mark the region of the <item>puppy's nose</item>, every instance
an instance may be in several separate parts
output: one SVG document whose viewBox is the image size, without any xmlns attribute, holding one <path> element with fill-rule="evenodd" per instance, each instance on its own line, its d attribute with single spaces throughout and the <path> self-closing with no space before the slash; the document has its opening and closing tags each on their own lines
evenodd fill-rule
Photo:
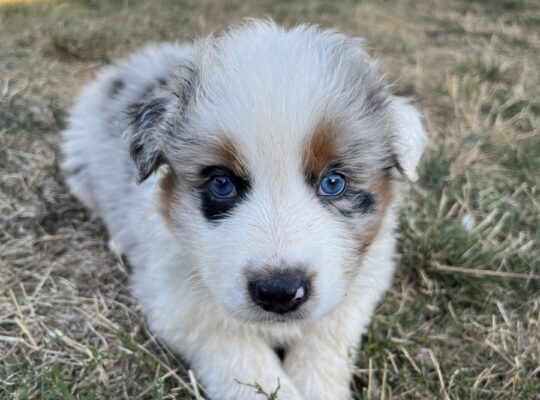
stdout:
<svg viewBox="0 0 540 400">
<path fill-rule="evenodd" d="M 304 272 L 299 270 L 288 271 L 284 270 L 261 274 L 250 279 L 248 283 L 248 288 L 253 301 L 259 306 L 265 310 L 279 314 L 283 314 L 295 310 L 308 299 L 311 284 L 310 280 Z"/>
</svg>

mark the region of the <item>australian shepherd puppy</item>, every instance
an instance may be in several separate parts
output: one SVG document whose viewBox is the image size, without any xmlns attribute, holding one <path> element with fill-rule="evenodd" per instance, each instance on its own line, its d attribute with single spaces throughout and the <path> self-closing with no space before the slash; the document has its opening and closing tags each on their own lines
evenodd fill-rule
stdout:
<svg viewBox="0 0 540 400">
<path fill-rule="evenodd" d="M 413 180 L 426 140 L 419 113 L 406 100 L 393 96 L 376 65 L 363 49 L 361 40 L 330 30 L 305 25 L 286 30 L 269 21 L 252 21 L 221 34 L 188 45 L 162 44 L 148 47 L 103 70 L 95 81 L 84 89 L 72 110 L 65 136 L 63 168 L 71 191 L 105 222 L 113 242 L 132 267 L 132 290 L 153 332 L 187 360 L 212 400 L 261 399 L 251 385 L 259 384 L 268 394 L 276 390 L 279 399 L 332 400 L 350 398 L 350 378 L 362 331 L 367 325 L 378 301 L 389 286 L 394 268 L 396 208 L 403 176 Z"/>
</svg>

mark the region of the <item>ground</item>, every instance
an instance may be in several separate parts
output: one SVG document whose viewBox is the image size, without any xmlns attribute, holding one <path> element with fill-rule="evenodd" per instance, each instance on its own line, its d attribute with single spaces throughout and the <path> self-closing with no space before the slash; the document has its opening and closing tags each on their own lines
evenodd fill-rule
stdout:
<svg viewBox="0 0 540 400">
<path fill-rule="evenodd" d="M 149 333 L 128 291 L 128 272 L 121 260 L 107 250 L 107 232 L 68 192 L 58 168 L 60 131 L 65 125 L 66 113 L 81 85 L 90 80 L 100 66 L 148 42 L 163 40 L 188 40 L 208 34 L 246 16 L 271 16 L 281 23 L 314 22 L 364 37 L 370 53 L 377 58 L 397 94 L 410 96 L 423 112 L 430 139 L 418 184 L 410 185 L 400 219 L 398 272 L 364 337 L 353 384 L 356 399 L 540 399 L 540 79 L 540 3 L 530 0 L 331 1 L 209 0 L 75 0 L 69 1 L 2 1 L 0 8 L 0 399 L 92 399 L 99 398 L 198 399 L 195 381 L 175 356 Z"/>
</svg>

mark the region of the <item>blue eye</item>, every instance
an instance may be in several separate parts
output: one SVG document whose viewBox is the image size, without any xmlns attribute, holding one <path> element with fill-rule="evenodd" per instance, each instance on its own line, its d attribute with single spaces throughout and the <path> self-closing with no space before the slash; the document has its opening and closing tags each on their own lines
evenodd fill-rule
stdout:
<svg viewBox="0 0 540 400">
<path fill-rule="evenodd" d="M 220 175 L 212 178 L 210 185 L 210 190 L 214 196 L 218 199 L 231 199 L 237 197 L 237 191 L 236 187 L 232 181 L 228 176 L 224 175 Z"/>
<path fill-rule="evenodd" d="M 330 173 L 325 175 L 320 182 L 318 190 L 318 194 L 322 196 L 333 197 L 337 196 L 341 194 L 345 191 L 346 187 L 346 180 L 344 176 L 338 173 Z"/>
</svg>

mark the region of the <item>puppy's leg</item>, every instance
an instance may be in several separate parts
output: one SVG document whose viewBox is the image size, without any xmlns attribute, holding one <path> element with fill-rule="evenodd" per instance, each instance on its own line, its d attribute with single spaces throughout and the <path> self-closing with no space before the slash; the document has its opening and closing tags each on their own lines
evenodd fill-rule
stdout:
<svg viewBox="0 0 540 400">
<path fill-rule="evenodd" d="M 193 343 L 191 350 L 191 362 L 209 397 L 214 400 L 264 400 L 264 395 L 257 394 L 257 390 L 254 386 L 259 386 L 269 395 L 277 390 L 277 399 L 282 400 L 302 400 L 303 398 L 283 370 L 280 361 L 270 346 L 261 339 L 250 335 L 239 335 L 235 332 L 231 334 L 223 331 L 209 332 L 201 343 Z"/>
<path fill-rule="evenodd" d="M 361 309 L 353 310 L 346 307 L 307 327 L 301 340 L 291 345 L 284 361 L 284 369 L 291 378 L 301 394 L 305 399 L 316 400 L 347 400 L 351 398 L 350 386 L 351 378 L 351 367 L 355 361 L 355 357 L 359 344 L 363 327 L 368 324 L 371 310 L 364 314 Z"/>
<path fill-rule="evenodd" d="M 333 335 L 329 332 L 313 332 L 305 337 L 302 341 L 291 348 L 285 359 L 285 369 L 304 398 L 312 400 L 347 400 L 351 398 L 350 388 L 352 356 L 355 350 L 356 343 Z"/>
</svg>

